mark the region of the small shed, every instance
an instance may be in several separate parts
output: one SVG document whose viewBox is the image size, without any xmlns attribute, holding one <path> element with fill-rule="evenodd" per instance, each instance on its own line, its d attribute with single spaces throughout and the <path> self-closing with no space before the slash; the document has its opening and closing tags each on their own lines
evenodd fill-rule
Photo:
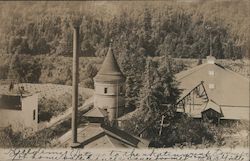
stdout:
<svg viewBox="0 0 250 161">
<path fill-rule="evenodd" d="M 214 123 L 218 124 L 220 122 L 220 118 L 225 116 L 223 114 L 223 113 L 221 109 L 220 105 L 219 105 L 212 100 L 210 99 L 205 105 L 205 106 L 202 112 L 201 111 L 202 119 L 204 120 L 208 120 Z"/>
<path fill-rule="evenodd" d="M 87 120 L 92 123 L 105 123 L 107 121 L 108 117 L 108 112 L 106 110 L 99 108 L 94 108 L 92 109 L 83 115 L 85 117 L 86 117 Z"/>
</svg>

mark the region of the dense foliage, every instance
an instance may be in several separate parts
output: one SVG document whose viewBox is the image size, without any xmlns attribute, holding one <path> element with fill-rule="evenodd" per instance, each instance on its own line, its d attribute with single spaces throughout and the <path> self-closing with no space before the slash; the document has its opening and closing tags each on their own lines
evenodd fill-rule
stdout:
<svg viewBox="0 0 250 161">
<path fill-rule="evenodd" d="M 141 100 L 140 106 L 145 107 L 143 108 L 148 108 L 150 111 L 158 113 L 163 112 L 161 113 L 166 112 L 169 110 L 173 112 L 175 111 L 174 105 L 175 105 L 179 96 L 180 92 L 177 86 L 177 83 L 174 78 L 171 68 L 170 60 L 166 60 L 165 64 L 159 65 L 159 62 L 148 59 L 148 60 L 143 79 L 143 88 L 141 89 L 140 102 Z M 169 106 L 169 109 L 167 109 L 167 106 Z"/>
<path fill-rule="evenodd" d="M 96 66 L 92 64 L 88 64 L 86 68 L 86 75 L 87 79 L 85 80 L 84 81 L 84 85 L 87 89 L 88 88 L 94 89 L 94 78 L 96 75 L 98 71 Z"/>
<path fill-rule="evenodd" d="M 71 107 L 72 100 L 72 96 L 70 93 L 66 92 L 66 93 L 60 95 L 55 98 L 53 97 L 43 97 L 39 99 L 38 106 L 39 111 L 38 112 L 39 117 L 39 122 L 48 121 L 50 121 L 51 118 L 59 115 L 66 111 L 67 109 Z M 78 105 L 81 106 L 84 102 L 83 96 L 80 94 L 78 97 Z"/>
<path fill-rule="evenodd" d="M 39 110 L 38 112 L 39 118 L 39 122 L 47 121 L 51 121 L 50 120 L 53 116 L 57 116 L 57 115 L 62 113 L 63 112 L 67 109 L 67 104 L 61 101 L 57 101 L 56 99 L 49 99 L 44 97 L 40 99 L 39 100 L 38 106 Z"/>
<path fill-rule="evenodd" d="M 125 51 L 132 47 L 136 53 L 141 52 L 146 56 L 153 56 L 169 54 L 174 57 L 189 58 L 197 58 L 204 57 L 209 54 L 210 33 L 213 53 L 217 58 L 240 58 L 247 55 L 249 23 L 245 10 L 247 11 L 247 1 L 242 1 L 239 3 L 234 1 L 232 2 L 220 2 L 188 3 L 161 2 L 157 3 L 145 2 L 107 2 L 62 2 L 58 3 L 52 2 L 20 2 L 20 6 L 10 2 L 1 2 L 0 7 L 2 11 L 0 17 L 1 23 L 0 30 L 1 35 L 0 48 L 3 53 L 16 54 L 29 54 L 33 55 L 42 54 L 52 54 L 72 56 L 72 35 L 71 17 L 74 11 L 81 17 L 81 56 L 103 56 L 111 38 L 114 40 L 114 45 L 118 51 Z M 234 11 L 235 14 L 228 16 L 226 11 Z M 237 25 L 240 21 L 241 25 Z"/>
<path fill-rule="evenodd" d="M 29 83 L 39 82 L 39 80 L 41 73 L 41 65 L 38 61 L 31 59 L 20 59 L 20 57 L 16 54 L 14 54 L 11 58 L 8 70 L 5 71 L 6 72 L 8 71 L 8 77 L 9 79 L 13 79 L 18 82 L 22 82 Z M 4 73 L 4 71 L 2 72 Z"/>
</svg>

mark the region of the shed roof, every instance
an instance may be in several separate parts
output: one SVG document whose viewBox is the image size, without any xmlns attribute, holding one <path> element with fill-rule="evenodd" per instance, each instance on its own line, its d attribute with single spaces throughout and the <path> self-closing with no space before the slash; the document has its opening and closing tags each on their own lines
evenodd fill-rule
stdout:
<svg viewBox="0 0 250 161">
<path fill-rule="evenodd" d="M 220 106 L 215 102 L 211 100 L 208 102 L 204 102 L 203 104 L 199 105 L 198 104 L 193 107 L 187 106 L 185 107 L 185 111 L 182 110 L 184 109 L 177 109 L 178 112 L 184 112 L 188 114 L 193 118 L 202 118 L 201 113 L 209 109 L 212 109 L 222 114 L 222 115 L 221 119 L 238 120 L 249 120 L 249 116 L 250 108 L 248 107 L 242 107 L 224 106 Z"/>
<path fill-rule="evenodd" d="M 98 108 L 94 108 L 88 111 L 88 112 L 83 115 L 86 117 L 107 117 L 108 115 L 107 111 L 103 110 L 105 109 Z"/>
<path fill-rule="evenodd" d="M 101 82 L 118 81 L 124 81 L 125 79 L 125 78 L 120 69 L 114 56 L 113 51 L 111 47 L 109 47 L 108 52 L 104 60 L 100 70 L 99 71 L 94 79 L 95 79 L 95 81 Z"/>
<path fill-rule="evenodd" d="M 217 112 L 223 115 L 223 113 L 220 106 L 212 100 L 209 100 L 205 105 L 205 106 L 202 112 L 203 112 L 209 109 L 212 109 Z"/>
</svg>

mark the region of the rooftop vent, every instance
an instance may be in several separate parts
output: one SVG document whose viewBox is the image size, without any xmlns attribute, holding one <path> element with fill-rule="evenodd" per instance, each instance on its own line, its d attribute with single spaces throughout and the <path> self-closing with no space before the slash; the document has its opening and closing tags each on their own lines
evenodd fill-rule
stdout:
<svg viewBox="0 0 250 161">
<path fill-rule="evenodd" d="M 210 64 L 214 64 L 216 59 L 215 57 L 211 56 L 207 56 L 207 63 Z"/>
</svg>

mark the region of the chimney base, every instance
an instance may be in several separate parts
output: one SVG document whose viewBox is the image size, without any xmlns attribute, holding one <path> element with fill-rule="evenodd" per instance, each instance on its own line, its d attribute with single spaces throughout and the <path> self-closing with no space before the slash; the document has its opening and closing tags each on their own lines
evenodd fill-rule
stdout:
<svg viewBox="0 0 250 161">
<path fill-rule="evenodd" d="M 72 148 L 79 148 L 80 144 L 81 143 L 73 143 L 69 146 Z"/>
</svg>

